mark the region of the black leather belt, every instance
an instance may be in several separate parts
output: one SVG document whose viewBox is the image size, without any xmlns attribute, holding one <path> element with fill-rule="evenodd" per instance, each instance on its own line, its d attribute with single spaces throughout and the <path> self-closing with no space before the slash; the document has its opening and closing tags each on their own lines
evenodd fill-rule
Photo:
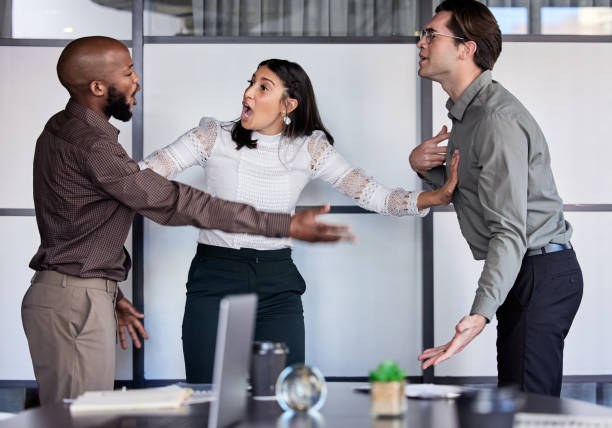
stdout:
<svg viewBox="0 0 612 428">
<path fill-rule="evenodd" d="M 534 249 L 529 249 L 526 253 L 526 257 L 537 255 L 539 255 L 556 252 L 568 249 L 572 249 L 572 245 L 568 242 L 569 243 L 563 244 L 549 243 L 543 247 Z"/>
</svg>

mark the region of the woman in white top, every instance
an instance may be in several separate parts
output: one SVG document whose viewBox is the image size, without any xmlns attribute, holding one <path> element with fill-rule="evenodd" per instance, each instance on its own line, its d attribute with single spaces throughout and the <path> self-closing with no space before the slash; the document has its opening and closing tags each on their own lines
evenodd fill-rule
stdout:
<svg viewBox="0 0 612 428">
<path fill-rule="evenodd" d="M 359 206 L 388 216 L 426 215 L 430 206 L 449 203 L 457 181 L 458 156 L 452 160 L 453 174 L 444 187 L 436 191 L 414 192 L 401 189 L 390 190 L 377 183 L 362 171 L 351 166 L 333 147 L 333 138 L 323 125 L 319 115 L 312 86 L 308 76 L 298 64 L 283 60 L 271 59 L 261 62 L 243 94 L 241 119 L 234 122 L 223 122 L 207 117 L 202 118 L 198 127 L 192 129 L 168 146 L 152 154 L 140 163 L 141 168 L 151 168 L 163 176 L 171 177 L 192 166 L 201 165 L 205 174 L 205 191 L 217 197 L 249 204 L 259 210 L 293 213 L 300 194 L 309 181 L 318 178 L 326 181 L 341 192 L 353 198 Z M 273 238 L 203 229 L 199 233 L 198 249 L 190 267 L 182 335 L 187 381 L 195 383 L 211 383 L 219 301 L 224 295 L 249 292 L 258 293 L 258 308 L 255 339 L 286 343 L 289 349 L 287 365 L 304 361 L 304 327 L 301 295 L 305 290 L 305 283 L 291 259 L 291 241 L 287 238 Z"/>
</svg>

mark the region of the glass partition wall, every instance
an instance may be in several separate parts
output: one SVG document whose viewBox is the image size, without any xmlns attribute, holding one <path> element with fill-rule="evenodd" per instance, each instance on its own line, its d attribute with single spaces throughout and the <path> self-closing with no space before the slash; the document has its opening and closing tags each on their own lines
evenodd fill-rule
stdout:
<svg viewBox="0 0 612 428">
<path fill-rule="evenodd" d="M 401 36 L 413 35 L 415 30 L 416 0 L 373 1 L 369 0 L 253 0 L 231 1 L 203 0 L 176 2 L 169 2 L 165 0 L 145 0 L 145 35 L 158 36 L 190 35 L 197 36 L 260 36 L 293 37 L 316 36 Z"/>
<path fill-rule="evenodd" d="M 324 121 L 336 139 L 336 147 L 348 160 L 389 187 L 419 188 L 421 183 L 408 167 L 408 156 L 413 147 L 447 121 L 443 107 L 446 97 L 438 86 L 417 78 L 417 52 L 415 34 L 430 17 L 438 2 L 429 0 L 133 0 L 22 0 L 0 2 L 0 67 L 3 96 L 0 109 L 9 136 L 3 146 L 9 154 L 0 161 L 1 186 L 0 226 L 18 246 L 2 258 L 13 285 L 2 307 L 11 326 L 32 272 L 26 267 L 38 240 L 31 196 L 31 162 L 35 140 L 46 120 L 66 103 L 66 94 L 56 81 L 55 64 L 62 46 L 75 37 L 98 34 L 119 38 L 131 47 L 142 84 L 141 98 L 131 123 L 112 123 L 121 129 L 120 141 L 136 159 L 172 141 L 206 115 L 229 121 L 238 117 L 244 84 L 261 60 L 273 57 L 288 58 L 303 65 L 313 82 Z M 452 208 L 436 210 L 425 219 L 382 217 L 362 210 L 324 183 L 311 182 L 298 203 L 300 207 L 332 202 L 332 211 L 325 220 L 351 223 L 359 236 L 359 244 L 319 245 L 295 244 L 294 258 L 308 285 L 303 299 L 307 332 L 306 359 L 332 380 L 364 379 L 380 359 L 393 358 L 406 368 L 412 382 L 493 382 L 495 373 L 493 325 L 466 351 L 435 370 L 421 371 L 415 357 L 425 347 L 448 340 L 455 322 L 468 310 L 480 267 L 462 240 Z M 567 345 L 565 394 L 571 396 L 571 384 L 594 385 L 594 401 L 607 402 L 612 369 L 605 357 L 587 360 L 578 350 L 594 341 L 595 313 L 608 313 L 601 306 L 609 287 L 603 271 L 606 255 L 594 249 L 612 211 L 609 177 L 603 163 L 608 156 L 588 157 L 588 153 L 606 151 L 598 136 L 607 134 L 603 126 L 611 112 L 609 102 L 612 47 L 609 1 L 493 1 L 484 2 L 492 8 L 506 36 L 503 53 L 494 73 L 534 114 L 549 139 L 556 179 L 570 219 L 575 225 L 575 243 L 585 271 L 585 298 Z M 187 270 L 196 245 L 197 231 L 193 228 L 168 228 L 140 219 L 135 223 L 128 247 L 135 259 L 133 275 L 123 287 L 143 311 L 151 338 L 142 351 L 118 352 L 118 379 L 131 386 L 164 384 L 183 377 L 180 331 Z M 20 328 L 0 329 L 0 337 L 19 348 L 0 363 L 0 385 L 34 385 L 26 342 Z M 176 179 L 201 187 L 203 170 L 190 169 Z M 575 178 L 576 161 L 591 165 Z M 15 98 L 30 100 L 32 105 L 14 103 Z M 612 348 L 605 347 L 604 355 L 612 356 Z"/>
</svg>

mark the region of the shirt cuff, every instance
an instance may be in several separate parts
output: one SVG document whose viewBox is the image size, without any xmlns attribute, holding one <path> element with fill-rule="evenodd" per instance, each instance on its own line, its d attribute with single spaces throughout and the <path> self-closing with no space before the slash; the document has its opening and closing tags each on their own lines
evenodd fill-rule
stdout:
<svg viewBox="0 0 612 428">
<path fill-rule="evenodd" d="M 479 314 L 483 316 L 487 319 L 487 322 L 490 322 L 498 309 L 498 305 L 495 300 L 483 295 L 477 293 L 472 306 L 470 313 L 471 315 L 475 314 Z"/>
<path fill-rule="evenodd" d="M 273 213 L 268 214 L 267 228 L 267 232 L 266 236 L 278 238 L 285 238 L 290 236 L 290 229 L 291 217 L 289 214 Z"/>
<path fill-rule="evenodd" d="M 408 214 L 413 215 L 420 217 L 424 217 L 429 214 L 430 208 L 426 208 L 422 210 L 418 210 L 418 197 L 422 192 L 409 192 L 408 202 L 408 206 L 412 208 Z"/>
</svg>

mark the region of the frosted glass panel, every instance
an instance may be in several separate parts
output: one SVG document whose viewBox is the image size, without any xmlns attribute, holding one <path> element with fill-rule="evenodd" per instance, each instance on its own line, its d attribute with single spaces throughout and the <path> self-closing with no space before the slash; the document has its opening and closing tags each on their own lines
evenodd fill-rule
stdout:
<svg viewBox="0 0 612 428">
<path fill-rule="evenodd" d="M 267 58 L 286 58 L 301 64 L 312 79 L 323 121 L 336 139 L 336 147 L 349 161 L 360 167 L 387 186 L 413 188 L 420 187 L 417 177 L 410 169 L 408 161 L 409 153 L 416 143 L 417 130 L 417 102 L 414 45 L 298 45 L 251 45 L 145 45 L 146 101 L 144 107 L 144 155 L 173 141 L 176 137 L 197 124 L 202 116 L 210 116 L 225 120 L 232 120 L 239 117 L 243 92 L 258 63 Z M 303 193 L 298 204 L 316 204 L 327 201 L 337 204 L 353 204 L 352 200 L 340 194 L 324 182 L 312 182 Z M 180 175 L 178 180 L 201 186 L 202 174 L 197 167 Z"/>
<path fill-rule="evenodd" d="M 0 47 L 0 94 L 0 115 L 4 124 L 2 149 L 4 154 L 0 160 L 0 208 L 33 208 L 32 189 L 32 164 L 36 141 L 50 117 L 64 108 L 68 100 L 68 94 L 58 81 L 56 70 L 56 64 L 62 49 L 54 47 Z M 126 123 L 114 120 L 110 122 L 121 130 L 119 140 L 130 154 L 131 152 L 131 122 Z"/>
<path fill-rule="evenodd" d="M 21 303 L 34 272 L 28 267 L 29 263 L 37 248 L 40 241 L 34 217 L 0 217 L 0 234 L 3 238 L 4 245 L 0 246 L 1 269 L 3 278 L 2 307 L 2 322 L 0 322 L 0 343 L 4 344 L 4 352 L 0 352 L 0 379 L 9 380 L 29 380 L 34 379 L 34 375 L 26 337 L 21 322 Z M 10 348 L 10 352 L 5 351 Z"/>
<path fill-rule="evenodd" d="M 294 252 L 294 260 L 306 280 L 307 290 L 303 297 L 306 326 L 306 361 L 318 367 L 328 376 L 365 376 L 383 358 L 394 358 L 408 369 L 410 375 L 418 375 L 417 355 L 421 345 L 421 316 L 420 221 L 413 218 L 396 219 L 371 215 L 327 215 L 326 221 L 351 223 L 359 238 L 358 244 L 308 245 L 299 243 Z M 181 379 L 185 376 L 182 356 L 181 327 L 185 298 L 185 286 L 188 269 L 195 252 L 197 231 L 190 227 L 164 227 L 145 221 L 145 301 L 147 329 L 151 335 L 145 355 L 145 374 L 148 379 Z"/>
<path fill-rule="evenodd" d="M 3 129 L 4 135 L 2 148 L 5 153 L 0 159 L 0 195 L 2 195 L 0 205 L 7 208 L 33 208 L 32 189 L 32 166 L 35 143 L 48 119 L 55 113 L 63 108 L 68 99 L 66 90 L 59 83 L 55 68 L 62 48 L 42 47 L 0 47 L 0 91 L 3 95 L 0 99 L 0 114 L 5 125 Z M 30 100 L 21 108 L 16 108 L 16 100 Z"/>
<path fill-rule="evenodd" d="M 574 247 L 583 272 L 584 288 L 582 302 L 566 341 L 564 357 L 564 373 L 570 375 L 596 375 L 612 373 L 612 344 L 607 326 L 612 325 L 612 313 L 609 306 L 612 301 L 612 279 L 609 274 L 610 262 L 610 253 L 606 244 L 612 240 L 612 212 L 567 212 L 566 217 L 572 224 L 574 231 L 571 241 Z"/>
<path fill-rule="evenodd" d="M 1 308 L 3 322 L 0 323 L 0 343 L 11 343 L 11 352 L 0 352 L 0 379 L 9 380 L 23 380 L 34 379 L 32 366 L 26 338 L 21 323 L 21 302 L 28 287 L 34 271 L 28 267 L 30 260 L 37 250 L 40 242 L 35 217 L 15 217 L 1 216 L 0 221 L 0 235 L 7 244 L 0 247 L 1 269 L 5 283 Z M 117 344 L 117 356 L 116 379 L 132 379 L 132 356 L 130 343 L 128 350 L 122 351 Z M 127 281 L 119 284 L 128 298 L 131 294 L 131 274 Z M 131 235 L 127 247 L 131 251 Z"/>
<path fill-rule="evenodd" d="M 612 239 L 612 212 L 567 212 L 566 217 L 574 227 L 573 243 L 583 271 L 585 287 L 581 306 L 566 340 L 564 359 L 564 375 L 594 375 L 607 374 L 612 371 L 612 346 L 601 328 L 612 323 L 612 316 L 608 307 L 612 297 L 612 284 L 608 274 L 609 256 L 604 243 Z M 453 328 L 457 321 L 469 311 L 483 263 L 474 261 L 468 248 L 460 234 L 455 213 L 435 213 L 434 229 L 435 289 L 435 345 L 446 343 L 453 336 Z M 496 376 L 495 344 L 497 320 L 493 320 L 479 337 L 459 354 L 436 368 L 436 376 Z"/>
<path fill-rule="evenodd" d="M 421 321 L 422 315 L 421 305 L 422 295 L 420 219 L 384 217 L 371 214 L 355 215 L 327 215 L 325 221 L 351 224 L 358 237 L 357 244 L 340 244 L 328 245 L 297 243 L 294 253 L 294 260 L 307 283 L 307 290 L 303 297 L 306 328 L 306 361 L 322 370 L 326 376 L 365 376 L 384 359 L 389 358 L 396 360 L 408 375 L 416 376 L 422 374 L 416 359 L 422 347 Z"/>
<path fill-rule="evenodd" d="M 473 260 L 469 247 L 461 235 L 455 213 L 451 212 L 436 212 L 434 216 L 434 341 L 436 346 L 445 344 L 454 336 L 455 326 L 463 316 L 468 315 L 472 304 L 483 262 Z M 488 324 L 480 335 L 460 353 L 434 368 L 436 376 L 497 376 L 495 343 L 497 322 L 495 318 Z"/>
<path fill-rule="evenodd" d="M 196 228 L 188 226 L 182 227 L 165 227 L 145 219 L 144 226 L 144 286 L 146 325 L 150 338 L 146 343 L 145 362 L 145 379 L 185 379 L 181 337 L 181 329 L 185 300 L 185 287 L 189 267 L 196 250 L 198 233 Z"/>
<path fill-rule="evenodd" d="M 559 192 L 565 203 L 612 203 L 612 177 L 608 172 L 608 160 L 612 155 L 612 148 L 606 142 L 608 131 L 607 126 L 612 115 L 612 105 L 609 101 L 609 95 L 612 91 L 612 44 L 598 43 L 509 43 L 504 43 L 502 53 L 493 73 L 494 79 L 499 81 L 515 95 L 529 110 L 538 122 L 548 141 L 552 159 L 552 167 Z M 438 84 L 433 83 L 433 127 L 436 134 L 443 124 L 451 124 L 444 107 L 447 97 Z"/>
</svg>

